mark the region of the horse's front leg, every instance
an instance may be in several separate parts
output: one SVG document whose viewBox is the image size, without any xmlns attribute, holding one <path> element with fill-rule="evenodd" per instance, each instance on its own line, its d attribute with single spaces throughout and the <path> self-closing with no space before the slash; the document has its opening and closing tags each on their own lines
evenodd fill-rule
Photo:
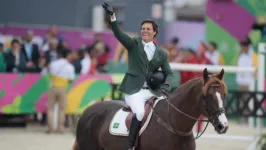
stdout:
<svg viewBox="0 0 266 150">
<path fill-rule="evenodd" d="M 184 139 L 184 146 L 183 144 L 184 148 L 183 146 L 184 149 L 182 150 L 196 150 L 196 145 L 195 140 L 193 135 L 191 135 L 191 136 Z"/>
</svg>

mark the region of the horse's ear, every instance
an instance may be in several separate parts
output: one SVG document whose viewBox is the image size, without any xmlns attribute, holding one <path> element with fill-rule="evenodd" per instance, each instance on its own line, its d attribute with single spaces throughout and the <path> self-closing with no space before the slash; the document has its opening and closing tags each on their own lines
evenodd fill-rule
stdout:
<svg viewBox="0 0 266 150">
<path fill-rule="evenodd" d="M 203 78 L 205 82 L 209 79 L 209 77 L 208 72 L 206 67 L 203 72 Z"/>
<path fill-rule="evenodd" d="M 218 79 L 222 80 L 224 75 L 224 70 L 223 68 L 217 76 Z"/>
</svg>

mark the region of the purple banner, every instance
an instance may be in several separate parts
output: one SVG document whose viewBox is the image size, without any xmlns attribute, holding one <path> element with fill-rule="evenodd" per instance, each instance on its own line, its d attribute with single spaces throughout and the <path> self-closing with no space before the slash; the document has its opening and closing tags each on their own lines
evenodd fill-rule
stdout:
<svg viewBox="0 0 266 150">
<path fill-rule="evenodd" d="M 218 25 L 227 32 L 231 35 L 238 40 L 242 40 L 246 38 L 250 31 L 253 23 L 256 21 L 256 17 L 254 16 L 250 13 L 244 8 L 236 2 L 234 1 L 221 2 L 212 0 L 209 0 L 207 4 L 207 16 Z M 255 0 L 254 3 L 256 3 Z"/>
<path fill-rule="evenodd" d="M 165 29 L 165 43 L 172 39 L 174 37 L 178 37 L 180 40 L 180 46 L 183 47 L 188 47 L 196 49 L 199 44 L 199 42 L 204 41 L 205 41 L 205 23 L 197 22 L 179 21 L 175 22 L 174 22 L 167 25 Z"/>
</svg>

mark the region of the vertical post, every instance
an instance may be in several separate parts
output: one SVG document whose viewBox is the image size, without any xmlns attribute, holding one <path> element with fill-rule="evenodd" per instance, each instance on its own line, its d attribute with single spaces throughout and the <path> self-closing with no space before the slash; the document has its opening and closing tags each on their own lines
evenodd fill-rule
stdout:
<svg viewBox="0 0 266 150">
<path fill-rule="evenodd" d="M 258 65 L 259 63 L 258 69 L 257 82 L 258 80 L 257 89 L 257 90 L 261 92 L 262 91 L 264 91 L 264 77 L 265 73 L 264 69 L 265 65 L 265 60 L 264 55 L 266 51 L 265 49 L 266 45 L 266 43 L 259 43 L 258 50 L 258 62 L 259 60 Z M 257 133 L 259 134 L 263 133 L 260 131 L 262 131 L 263 125 L 263 119 L 259 117 L 257 117 Z M 259 110 L 257 112 L 258 115 L 261 115 L 263 111 Z M 261 95 L 257 98 L 261 99 L 262 97 Z"/>
<path fill-rule="evenodd" d="M 92 19 L 92 27 L 93 31 L 100 32 L 104 31 L 104 11 L 101 5 L 96 5 L 98 6 L 94 6 L 93 9 L 92 16 L 93 14 Z"/>
<path fill-rule="evenodd" d="M 249 90 L 250 91 L 254 92 L 256 89 L 255 84 L 256 86 L 255 81 L 256 83 L 255 77 L 253 77 L 251 83 L 250 81 Z M 254 128 L 255 126 L 254 121 L 255 117 L 248 117 L 248 124 L 249 128 Z M 253 112 L 254 109 L 254 103 L 255 99 L 253 99 L 249 101 L 248 106 Z"/>
<path fill-rule="evenodd" d="M 169 23 L 175 20 L 176 13 L 175 4 L 174 6 L 174 1 L 172 0 L 165 0 L 164 3 L 164 9 L 165 7 L 164 12 L 164 21 L 167 23 Z"/>
<path fill-rule="evenodd" d="M 266 43 L 259 43 L 258 48 L 258 64 L 259 64 L 257 72 L 257 91 L 264 91 L 264 72 L 265 74 L 264 68 L 265 64 L 265 59 L 264 55 L 266 51 L 265 49 Z M 252 150 L 256 149 L 256 146 L 262 132 L 263 125 L 263 121 L 262 118 L 258 117 L 256 119 L 256 129 L 257 135 L 252 143 L 248 148 L 248 150 Z M 257 115 L 261 115 L 262 113 L 262 111 L 260 110 L 256 112 Z M 260 95 L 259 94 L 258 99 L 260 99 L 263 97 Z"/>
</svg>

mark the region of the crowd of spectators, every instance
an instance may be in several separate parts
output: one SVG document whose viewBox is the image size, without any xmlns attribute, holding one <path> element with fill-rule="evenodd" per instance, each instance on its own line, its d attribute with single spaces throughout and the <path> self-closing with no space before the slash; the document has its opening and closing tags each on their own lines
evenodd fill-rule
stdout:
<svg viewBox="0 0 266 150">
<path fill-rule="evenodd" d="M 197 64 L 214 65 L 225 65 L 225 61 L 217 43 L 213 41 L 209 41 L 208 43 L 203 42 L 203 41 L 199 43 L 197 49 L 188 48 L 180 47 L 179 44 L 179 39 L 177 38 L 173 38 L 173 39 L 169 41 L 170 42 L 166 44 L 164 48 L 168 53 L 169 57 L 169 61 L 175 63 Z M 258 66 L 258 60 L 257 55 L 252 46 L 251 40 L 248 38 L 238 42 L 239 46 L 239 54 L 237 60 L 234 64 L 226 64 L 228 65 L 232 65 L 242 67 L 253 67 L 257 68 Z M 253 75 L 251 75 L 247 73 L 237 73 L 236 76 L 236 81 L 239 87 L 239 89 L 249 89 L 249 82 L 251 79 Z M 201 76 L 201 72 L 187 71 L 179 71 L 180 75 L 180 84 L 183 84 L 189 80 Z"/>
<path fill-rule="evenodd" d="M 180 47 L 179 44 L 179 40 L 178 38 L 174 38 L 166 44 L 165 49 L 168 53 L 169 57 L 169 61 L 175 63 L 197 64 L 220 65 L 224 65 L 224 61 L 223 57 L 219 52 L 217 44 L 213 41 L 208 42 L 207 44 L 203 42 L 199 42 L 197 49 L 193 49 L 188 47 Z M 180 84 L 183 84 L 189 80 L 201 76 L 201 72 L 187 71 L 179 71 L 180 73 Z"/>
<path fill-rule="evenodd" d="M 75 69 L 75 73 L 80 74 L 90 74 L 101 73 L 106 72 L 106 66 L 109 56 L 109 48 L 104 42 L 100 34 L 95 35 L 95 41 L 90 45 L 84 45 L 77 49 L 73 50 L 69 48 L 68 42 L 66 39 L 58 34 L 58 28 L 56 25 L 52 25 L 48 30 L 45 37 L 42 37 L 42 39 L 35 39 L 34 31 L 28 30 L 23 36 L 17 37 L 13 37 L 9 43 L 4 41 L 0 39 L 0 72 L 17 73 L 17 72 L 32 73 L 47 73 L 47 66 L 52 62 L 57 59 L 58 52 L 63 51 L 69 51 L 72 53 L 69 60 L 73 65 Z"/>
</svg>

